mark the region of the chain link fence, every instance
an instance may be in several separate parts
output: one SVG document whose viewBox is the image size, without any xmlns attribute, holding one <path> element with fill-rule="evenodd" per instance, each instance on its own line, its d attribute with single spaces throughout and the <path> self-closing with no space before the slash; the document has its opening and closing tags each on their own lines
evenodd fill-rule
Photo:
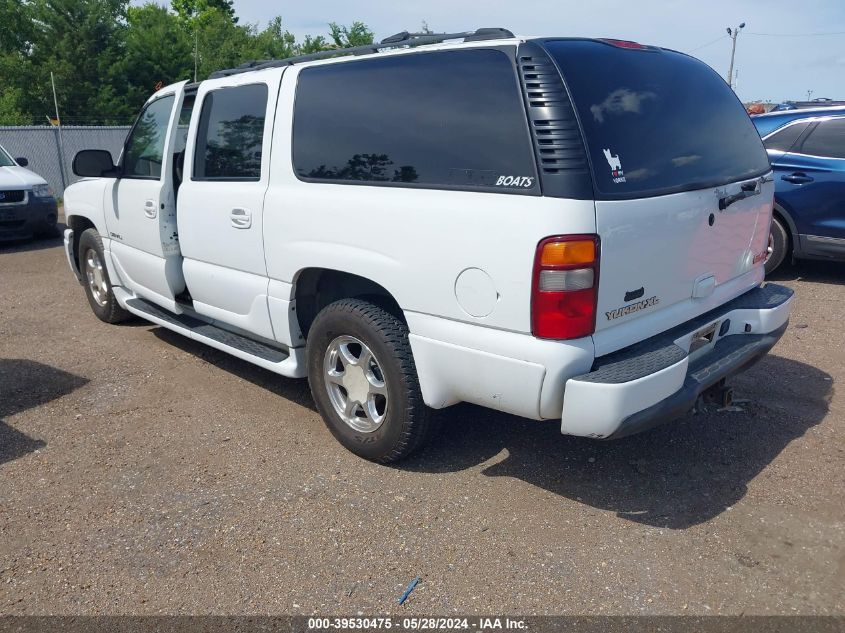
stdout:
<svg viewBox="0 0 845 633">
<path fill-rule="evenodd" d="M 13 158 L 24 157 L 29 161 L 28 169 L 40 175 L 53 187 L 57 197 L 62 197 L 65 187 L 79 179 L 72 172 L 72 161 L 77 152 L 83 149 L 102 149 L 111 152 L 113 160 L 117 160 L 131 126 L 62 126 L 60 135 L 58 126 L 0 126 L 0 143 Z"/>
</svg>

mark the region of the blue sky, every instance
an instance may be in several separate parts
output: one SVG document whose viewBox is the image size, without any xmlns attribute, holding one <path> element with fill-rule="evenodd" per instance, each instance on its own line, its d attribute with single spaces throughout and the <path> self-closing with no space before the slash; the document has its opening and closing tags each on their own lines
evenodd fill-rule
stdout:
<svg viewBox="0 0 845 633">
<path fill-rule="evenodd" d="M 359 19 L 372 27 L 378 39 L 402 30 L 418 30 L 424 19 L 434 31 L 460 31 L 486 26 L 501 26 L 523 35 L 567 35 L 629 39 L 692 53 L 725 76 L 728 71 L 731 44 L 725 29 L 745 21 L 746 27 L 737 40 L 737 92 L 744 101 L 755 99 L 804 99 L 810 89 L 815 97 L 845 98 L 845 0 L 593 0 L 522 0 L 511 2 L 480 0 L 429 0 L 422 2 L 395 0 L 296 2 L 283 3 L 264 0 L 233 0 L 241 21 L 263 25 L 275 15 L 281 15 L 286 28 L 299 36 L 324 33 L 329 20 L 347 24 Z M 834 32 L 839 35 L 804 35 Z"/>
</svg>

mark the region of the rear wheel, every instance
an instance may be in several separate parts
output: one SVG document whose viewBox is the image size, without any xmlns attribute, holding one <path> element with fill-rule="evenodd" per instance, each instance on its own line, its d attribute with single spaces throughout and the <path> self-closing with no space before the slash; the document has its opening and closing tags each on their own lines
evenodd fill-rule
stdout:
<svg viewBox="0 0 845 633">
<path fill-rule="evenodd" d="M 771 227 L 768 246 L 769 252 L 765 264 L 765 272 L 768 276 L 781 265 L 789 252 L 789 236 L 786 229 L 783 224 L 777 217 L 773 217 Z"/>
<path fill-rule="evenodd" d="M 83 285 L 91 308 L 95 315 L 101 320 L 108 323 L 116 323 L 127 320 L 132 315 L 121 307 L 116 300 L 108 274 L 101 238 L 95 229 L 86 229 L 80 237 L 78 254 L 79 260 L 79 268 L 83 277 Z"/>
<path fill-rule="evenodd" d="M 422 446 L 433 432 L 433 417 L 423 401 L 408 338 L 407 327 L 397 318 L 379 307 L 361 300 L 347 299 L 330 304 L 317 315 L 308 333 L 306 354 L 310 387 L 319 411 L 329 429 L 342 445 L 354 453 L 367 459 L 384 463 L 397 461 L 409 455 Z"/>
</svg>

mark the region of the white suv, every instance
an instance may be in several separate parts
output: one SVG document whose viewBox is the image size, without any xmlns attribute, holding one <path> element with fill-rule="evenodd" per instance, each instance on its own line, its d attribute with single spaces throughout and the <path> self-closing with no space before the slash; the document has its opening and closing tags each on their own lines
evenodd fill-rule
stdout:
<svg viewBox="0 0 845 633">
<path fill-rule="evenodd" d="M 701 395 L 765 354 L 783 334 L 793 293 L 783 286 L 762 285 L 773 199 L 769 160 L 754 127 L 730 88 L 706 64 L 684 54 L 625 41 L 564 38 L 519 38 L 500 28 L 472 32 L 434 36 L 403 33 L 371 46 L 243 65 L 196 84 L 182 82 L 159 90 L 145 105 L 116 163 L 107 152 L 83 151 L 75 159 L 76 182 L 65 193 L 67 255 L 97 317 L 112 324 L 134 314 L 289 378 L 307 377 L 319 411 L 338 440 L 360 456 L 382 462 L 397 460 L 422 445 L 433 429 L 432 411 L 465 401 L 529 418 L 560 420 L 562 433 L 597 438 L 620 437 L 685 414 Z"/>
</svg>

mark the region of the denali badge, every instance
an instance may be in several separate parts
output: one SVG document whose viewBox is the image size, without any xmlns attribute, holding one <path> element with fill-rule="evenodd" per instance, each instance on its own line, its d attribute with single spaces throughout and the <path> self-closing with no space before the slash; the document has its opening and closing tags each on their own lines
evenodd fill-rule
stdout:
<svg viewBox="0 0 845 633">
<path fill-rule="evenodd" d="M 498 186 L 519 187 L 528 188 L 532 187 L 534 179 L 533 177 L 519 176 L 499 176 L 499 177 L 495 184 Z"/>
<path fill-rule="evenodd" d="M 613 155 L 609 149 L 604 149 L 602 150 L 609 165 L 610 166 L 613 182 L 618 184 L 626 182 L 622 168 L 620 159 L 618 155 Z"/>
<path fill-rule="evenodd" d="M 649 298 L 605 313 L 608 320 L 612 320 L 656 305 L 660 302 L 658 296 L 654 296 Z"/>
</svg>

